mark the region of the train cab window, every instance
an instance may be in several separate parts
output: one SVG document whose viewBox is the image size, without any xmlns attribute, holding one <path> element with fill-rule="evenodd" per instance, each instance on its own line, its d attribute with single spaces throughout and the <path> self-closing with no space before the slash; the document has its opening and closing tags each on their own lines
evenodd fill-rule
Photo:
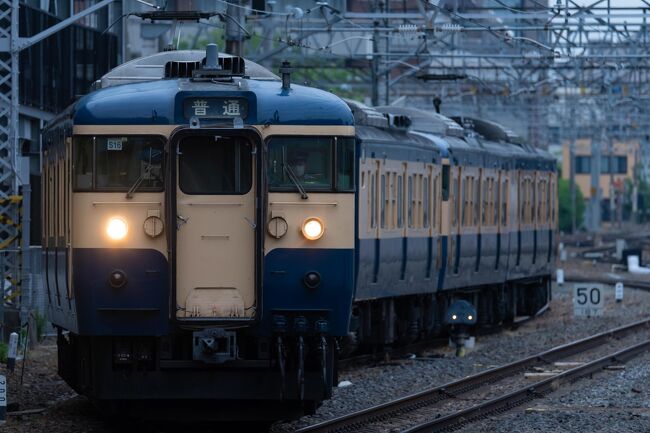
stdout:
<svg viewBox="0 0 650 433">
<path fill-rule="evenodd" d="M 74 182 L 76 190 L 99 190 L 120 191 L 129 190 L 137 181 L 139 190 L 163 190 L 163 138 L 155 136 L 121 136 L 117 137 L 105 136 L 77 136 L 74 140 Z"/>
<path fill-rule="evenodd" d="M 268 143 L 268 182 L 270 191 L 294 191 L 296 187 L 292 177 L 298 180 L 303 188 L 307 191 L 354 191 L 354 139 L 346 137 L 281 136 L 271 137 Z"/>
<path fill-rule="evenodd" d="M 245 194 L 252 188 L 252 142 L 238 137 L 219 137 L 217 141 L 211 136 L 202 136 L 200 137 L 189 137 L 182 140 L 179 147 L 179 187 L 185 194 Z"/>
<path fill-rule="evenodd" d="M 268 163 L 269 189 L 274 190 L 297 190 L 293 178 L 297 179 L 305 190 L 333 190 L 332 172 L 333 137 L 275 137 L 269 140 L 268 147 L 269 154 Z"/>
<path fill-rule="evenodd" d="M 344 138 L 335 137 L 337 161 L 336 164 L 336 189 L 339 191 L 353 191 L 354 189 L 355 142 L 353 138 L 344 137 Z"/>
</svg>

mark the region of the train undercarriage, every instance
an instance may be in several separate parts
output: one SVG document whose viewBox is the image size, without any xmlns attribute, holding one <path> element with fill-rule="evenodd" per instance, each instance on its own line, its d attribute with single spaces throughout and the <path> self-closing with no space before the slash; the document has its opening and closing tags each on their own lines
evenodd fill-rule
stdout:
<svg viewBox="0 0 650 433">
<path fill-rule="evenodd" d="M 404 345 L 453 333 L 453 329 L 445 322 L 445 315 L 454 301 L 465 300 L 476 309 L 476 323 L 467 331 L 474 333 L 479 331 L 513 324 L 538 314 L 546 309 L 551 299 L 551 281 L 549 275 L 509 282 L 501 285 L 480 286 L 466 289 L 442 291 L 435 294 L 423 294 L 358 302 L 354 304 L 350 334 L 343 345 L 343 356 L 359 351 L 366 352 L 377 352 L 386 348 Z"/>
</svg>

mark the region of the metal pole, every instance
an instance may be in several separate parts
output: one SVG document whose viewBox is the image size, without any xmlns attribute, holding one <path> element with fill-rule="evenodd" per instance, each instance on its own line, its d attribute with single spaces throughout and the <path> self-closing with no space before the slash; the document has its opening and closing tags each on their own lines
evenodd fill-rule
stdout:
<svg viewBox="0 0 650 433">
<path fill-rule="evenodd" d="M 569 183 L 571 206 L 571 232 L 575 234 L 577 226 L 576 203 L 576 185 L 575 178 L 576 164 L 575 157 L 576 135 L 575 128 L 574 126 L 570 141 L 569 148 Z M 575 112 L 574 108 L 572 105 L 570 119 L 574 119 Z"/>
<path fill-rule="evenodd" d="M 373 34 L 373 38 L 372 43 L 373 51 L 371 63 L 371 86 L 372 92 L 371 97 L 372 105 L 375 106 L 379 104 L 379 58 L 378 54 L 379 50 L 378 43 L 379 45 L 379 33 L 376 29 L 377 29 L 379 23 L 375 21 L 374 24 L 375 29 Z M 375 9 L 377 4 L 375 0 Z"/>
<path fill-rule="evenodd" d="M 590 230 L 597 233 L 600 229 L 601 216 L 600 201 L 601 192 L 600 187 L 601 161 L 601 149 L 602 141 L 605 137 L 604 129 L 601 128 L 600 132 L 594 134 L 592 141 L 591 164 L 591 177 L 590 200 L 590 206 L 589 210 L 590 216 Z M 596 121 L 596 115 L 592 116 L 592 121 Z"/>
<path fill-rule="evenodd" d="M 243 51 L 242 42 L 243 38 L 242 33 L 242 28 L 244 24 L 243 19 L 243 11 L 238 0 L 229 0 L 227 8 L 227 12 L 225 28 L 226 40 L 226 46 L 225 51 L 229 54 L 237 56 L 243 56 Z"/>
</svg>

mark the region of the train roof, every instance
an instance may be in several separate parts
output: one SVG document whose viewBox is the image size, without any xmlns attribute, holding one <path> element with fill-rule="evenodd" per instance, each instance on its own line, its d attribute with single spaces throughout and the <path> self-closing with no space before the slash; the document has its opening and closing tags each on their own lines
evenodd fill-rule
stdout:
<svg viewBox="0 0 650 433">
<path fill-rule="evenodd" d="M 411 128 L 419 131 L 442 136 L 447 136 L 464 137 L 464 129 L 451 119 L 437 113 L 428 112 L 423 110 L 408 107 L 386 106 L 374 107 L 378 111 L 382 113 L 407 116 L 411 121 Z"/>
<path fill-rule="evenodd" d="M 244 59 L 245 73 L 226 80 L 195 80 L 189 76 L 169 76 L 165 69 L 175 65 L 185 65 L 200 62 L 205 53 L 201 51 L 172 51 L 141 58 L 117 67 L 100 79 L 95 86 L 96 90 L 78 100 L 64 113 L 64 117 L 72 120 L 74 124 L 89 125 L 148 125 L 189 124 L 189 119 L 184 107 L 187 100 L 203 98 L 216 98 L 222 102 L 226 99 L 238 99 L 247 103 L 247 112 L 243 120 L 245 124 L 314 125 L 354 125 L 354 120 L 351 111 L 343 101 L 332 93 L 309 87 L 292 84 L 289 90 L 284 90 L 277 76 L 259 65 Z M 223 54 L 219 54 L 219 63 L 234 57 Z"/>
</svg>

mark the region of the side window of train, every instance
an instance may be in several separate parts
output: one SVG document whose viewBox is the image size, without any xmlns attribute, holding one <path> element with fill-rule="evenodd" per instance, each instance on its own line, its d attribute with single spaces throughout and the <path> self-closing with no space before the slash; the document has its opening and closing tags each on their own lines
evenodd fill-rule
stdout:
<svg viewBox="0 0 650 433">
<path fill-rule="evenodd" d="M 429 228 L 429 224 L 430 202 L 430 195 L 429 178 L 424 176 L 423 181 L 423 193 L 422 191 L 423 199 L 423 228 Z"/>
<path fill-rule="evenodd" d="M 423 218 L 424 214 L 423 201 L 423 180 L 424 178 L 422 174 L 418 174 L 416 177 L 416 191 L 415 196 L 416 200 L 415 205 L 416 211 L 415 216 L 416 214 L 416 220 L 415 224 L 416 228 L 423 228 Z"/>
<path fill-rule="evenodd" d="M 525 180 L 520 173 L 519 189 L 518 200 L 518 204 L 520 212 L 520 223 L 523 224 L 525 223 L 526 210 L 526 202 L 525 204 L 526 196 L 526 185 Z"/>
<path fill-rule="evenodd" d="M 549 175 L 549 181 L 546 190 L 546 220 L 550 225 L 551 221 L 551 208 L 553 205 L 551 194 L 552 186 L 553 188 L 553 182 L 551 181 L 552 175 Z"/>
<path fill-rule="evenodd" d="M 439 198 L 438 193 L 439 174 L 437 173 L 433 175 L 432 182 L 432 189 L 431 194 L 432 198 L 431 203 L 431 225 L 436 231 L 438 226 L 437 210 L 438 208 L 437 204 Z"/>
<path fill-rule="evenodd" d="M 443 164 L 442 169 L 442 201 L 447 201 L 449 198 L 450 174 L 450 168 L 449 164 Z"/>
<path fill-rule="evenodd" d="M 390 228 L 394 230 L 397 226 L 397 207 L 399 206 L 399 202 L 397 200 L 397 172 L 393 171 L 390 175 Z"/>
<path fill-rule="evenodd" d="M 506 178 L 502 180 L 501 193 L 501 223 L 503 227 L 507 226 L 508 203 L 509 199 L 508 179 Z"/>
<path fill-rule="evenodd" d="M 531 224 L 535 224 L 536 220 L 536 215 L 538 206 L 537 195 L 537 191 L 535 183 L 535 178 L 533 177 L 530 181 L 530 190 L 532 194 L 531 205 L 531 211 L 530 222 Z"/>
<path fill-rule="evenodd" d="M 397 178 L 397 228 L 401 228 L 404 227 L 404 177 L 400 174 Z"/>
<path fill-rule="evenodd" d="M 408 228 L 414 228 L 413 207 L 414 201 L 413 180 L 413 176 L 409 174 L 408 179 L 407 192 L 408 208 L 407 212 L 408 218 Z"/>
<path fill-rule="evenodd" d="M 380 226 L 383 230 L 386 226 L 386 175 L 382 173 L 381 177 L 380 194 L 381 192 L 380 203 Z"/>
<path fill-rule="evenodd" d="M 477 176 L 473 181 L 474 182 L 473 197 L 473 226 L 478 226 L 480 213 L 480 181 Z"/>
<path fill-rule="evenodd" d="M 461 226 L 467 226 L 467 220 L 466 213 L 468 208 L 467 203 L 467 195 L 468 197 L 467 188 L 467 184 L 468 184 L 467 180 L 464 176 L 461 181 L 461 185 L 460 208 L 461 206 L 460 216 Z"/>
<path fill-rule="evenodd" d="M 372 173 L 370 177 L 370 191 L 369 196 L 370 200 L 370 204 L 369 208 L 370 212 L 370 228 L 376 228 L 376 217 L 377 213 L 376 204 L 376 174 Z"/>
<path fill-rule="evenodd" d="M 482 203 L 481 208 L 481 224 L 484 226 L 488 225 L 488 221 L 487 217 L 489 210 L 489 198 L 488 183 L 488 179 L 484 178 L 482 181 L 481 200 Z"/>
<path fill-rule="evenodd" d="M 456 226 L 458 221 L 458 209 L 457 205 L 458 197 L 457 183 L 453 178 L 450 184 L 451 190 L 452 188 L 451 194 L 448 194 L 448 198 L 451 197 L 450 202 L 451 220 L 452 226 Z"/>
</svg>

